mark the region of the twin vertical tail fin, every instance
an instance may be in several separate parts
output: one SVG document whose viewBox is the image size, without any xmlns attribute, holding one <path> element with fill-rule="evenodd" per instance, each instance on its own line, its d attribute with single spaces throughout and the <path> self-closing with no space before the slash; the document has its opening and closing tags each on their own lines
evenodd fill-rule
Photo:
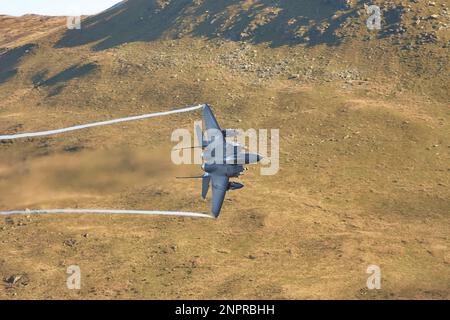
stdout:
<svg viewBox="0 0 450 320">
<path fill-rule="evenodd" d="M 211 179 L 211 176 L 207 173 L 205 173 L 205 174 L 201 176 L 191 177 L 177 177 L 180 179 L 190 179 L 188 178 L 197 179 L 202 179 L 202 198 L 205 199 L 209 190 L 210 183 Z M 195 131 L 197 139 L 198 147 L 191 147 L 194 148 L 206 148 L 208 145 L 208 141 L 205 141 L 203 133 L 201 126 L 197 125 L 195 127 Z"/>
<path fill-rule="evenodd" d="M 177 179 L 202 179 L 202 198 L 205 199 L 207 199 L 206 198 L 209 188 L 211 177 L 208 173 L 205 173 L 205 174 L 201 176 L 185 177 L 177 177 Z"/>
<path fill-rule="evenodd" d="M 198 141 L 198 145 L 202 147 L 202 148 L 206 148 L 208 145 L 207 141 L 204 140 L 202 128 L 198 125 L 195 126 L 196 136 Z"/>
<path fill-rule="evenodd" d="M 176 148 L 172 150 L 184 150 L 200 148 L 204 149 L 207 145 L 207 142 L 203 140 L 203 134 L 202 130 L 200 126 L 196 125 L 196 127 L 195 127 L 198 145 L 196 146 L 186 147 Z"/>
</svg>

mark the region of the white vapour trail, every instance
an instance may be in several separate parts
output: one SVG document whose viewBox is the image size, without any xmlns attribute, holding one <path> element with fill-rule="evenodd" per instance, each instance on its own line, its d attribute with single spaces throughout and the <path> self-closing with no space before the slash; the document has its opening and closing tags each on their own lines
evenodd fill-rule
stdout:
<svg viewBox="0 0 450 320">
<path fill-rule="evenodd" d="M 177 216 L 192 217 L 213 218 L 211 215 L 199 213 L 185 212 L 158 211 L 152 211 L 130 210 L 106 210 L 84 209 L 54 209 L 50 210 L 28 210 L 18 211 L 0 212 L 0 215 L 30 214 L 41 214 L 64 213 L 93 213 L 116 214 L 125 214 L 148 215 L 156 215 Z"/>
<path fill-rule="evenodd" d="M 39 132 L 27 133 L 8 135 L 0 135 L 0 140 L 11 140 L 16 139 L 33 137 L 50 135 L 79 130 L 92 127 L 108 125 L 123 122 L 134 121 L 143 119 L 148 118 L 188 112 L 203 108 L 204 104 L 181 109 L 162 112 L 141 115 L 98 122 L 80 125 L 65 128 L 46 131 Z"/>
<path fill-rule="evenodd" d="M 122 118 L 99 122 L 92 123 L 53 130 L 38 132 L 9 135 L 0 135 L 0 140 L 8 140 L 33 137 L 50 135 L 73 131 L 79 130 L 92 127 L 108 125 L 122 122 L 133 121 L 149 118 L 193 111 L 199 109 L 204 108 L 204 104 L 191 107 L 168 111 Z M 209 215 L 200 213 L 182 212 L 160 211 L 123 210 L 106 210 L 84 209 L 53 209 L 51 210 L 34 210 L 14 211 L 0 212 L 0 215 L 29 214 L 40 214 L 63 213 L 94 213 L 119 214 L 155 215 L 178 216 L 192 217 L 213 218 Z"/>
</svg>

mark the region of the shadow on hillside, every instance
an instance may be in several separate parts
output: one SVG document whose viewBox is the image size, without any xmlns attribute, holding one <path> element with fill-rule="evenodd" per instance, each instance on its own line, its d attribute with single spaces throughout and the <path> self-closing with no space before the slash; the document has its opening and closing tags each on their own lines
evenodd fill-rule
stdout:
<svg viewBox="0 0 450 320">
<path fill-rule="evenodd" d="M 323 43 L 334 46 L 340 42 L 335 32 L 342 22 L 351 14 L 353 10 L 349 10 L 336 17 L 332 18 L 340 8 L 339 1 L 319 0 L 276 1 L 272 0 L 262 0 L 246 6 L 242 0 L 206 0 L 202 1 L 180 0 L 149 0 L 130 0 L 126 2 L 100 14 L 83 20 L 81 30 L 68 30 L 55 47 L 71 47 L 88 44 L 93 44 L 93 50 L 103 50 L 129 42 L 140 41 L 150 41 L 163 38 L 175 39 L 185 35 L 200 36 L 210 38 L 223 38 L 235 41 L 243 40 L 255 43 L 267 43 L 273 47 L 303 43 L 310 45 L 315 45 Z"/>
<path fill-rule="evenodd" d="M 20 61 L 22 57 L 31 52 L 36 46 L 35 44 L 28 44 L 9 50 L 5 52 L 0 55 L 0 84 L 4 83 L 17 74 L 18 71 L 17 66 Z"/>
<path fill-rule="evenodd" d="M 88 74 L 97 68 L 97 65 L 93 63 L 89 63 L 81 66 L 77 65 L 72 66 L 65 70 L 45 80 L 45 78 L 48 72 L 47 70 L 38 73 L 32 77 L 33 84 L 36 86 L 52 86 L 57 84 L 61 82 L 65 82 L 75 78 L 79 78 Z"/>
<path fill-rule="evenodd" d="M 99 67 L 96 64 L 92 63 L 81 65 L 76 65 L 72 66 L 53 76 L 46 79 L 48 73 L 47 69 L 36 74 L 32 77 L 32 81 L 35 87 L 54 87 L 50 89 L 49 96 L 53 96 L 59 94 L 65 87 L 65 82 L 73 79 L 78 78 L 85 76 L 93 71 Z"/>
</svg>

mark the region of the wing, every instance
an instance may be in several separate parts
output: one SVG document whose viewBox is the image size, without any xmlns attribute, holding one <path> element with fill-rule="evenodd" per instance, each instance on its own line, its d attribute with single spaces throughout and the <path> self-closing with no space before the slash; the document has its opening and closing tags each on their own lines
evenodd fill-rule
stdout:
<svg viewBox="0 0 450 320">
<path fill-rule="evenodd" d="M 207 136 L 208 137 L 207 146 L 204 153 L 204 159 L 207 160 L 215 159 L 215 150 L 223 150 L 223 156 L 224 158 L 227 150 L 224 150 L 226 141 L 222 131 L 216 119 L 209 106 L 205 105 L 203 109 L 203 116 L 205 124 Z"/>
<path fill-rule="evenodd" d="M 212 211 L 213 215 L 217 218 L 219 216 L 221 209 L 228 187 L 229 178 L 225 176 L 213 175 L 212 178 Z"/>
<path fill-rule="evenodd" d="M 221 129 L 212 111 L 208 105 L 205 105 L 203 109 L 203 116 L 206 128 L 206 130 L 215 129 L 221 131 Z"/>
</svg>

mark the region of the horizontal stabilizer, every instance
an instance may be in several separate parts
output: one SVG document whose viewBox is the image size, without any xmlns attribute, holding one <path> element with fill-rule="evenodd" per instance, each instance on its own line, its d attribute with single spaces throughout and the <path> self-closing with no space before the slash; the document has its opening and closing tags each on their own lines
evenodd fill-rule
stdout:
<svg viewBox="0 0 450 320">
<path fill-rule="evenodd" d="M 205 199 L 207 199 L 206 198 L 209 188 L 211 178 L 210 175 L 205 175 L 203 176 L 202 185 L 202 198 Z"/>
</svg>

